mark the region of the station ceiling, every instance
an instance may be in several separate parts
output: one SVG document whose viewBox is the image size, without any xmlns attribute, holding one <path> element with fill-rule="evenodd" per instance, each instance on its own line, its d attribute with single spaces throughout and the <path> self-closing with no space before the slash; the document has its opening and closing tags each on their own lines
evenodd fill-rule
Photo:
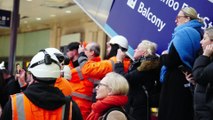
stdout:
<svg viewBox="0 0 213 120">
<path fill-rule="evenodd" d="M 50 26 L 54 24 L 59 24 L 65 21 L 66 20 L 72 20 L 82 18 L 80 17 L 85 16 L 84 12 L 72 1 L 74 0 L 20 0 L 19 12 L 20 16 L 20 28 L 23 29 L 32 29 L 32 27 L 39 26 Z M 0 0 L 0 9 L 6 10 L 13 11 L 13 0 Z M 0 28 L 0 34 L 7 30 L 8 29 L 2 28 Z"/>
</svg>

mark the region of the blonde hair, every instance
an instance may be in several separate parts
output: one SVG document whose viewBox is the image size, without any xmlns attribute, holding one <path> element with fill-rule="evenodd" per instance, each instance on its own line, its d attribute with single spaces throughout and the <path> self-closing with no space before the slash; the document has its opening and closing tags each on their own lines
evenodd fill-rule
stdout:
<svg viewBox="0 0 213 120">
<path fill-rule="evenodd" d="M 105 82 L 112 91 L 111 90 L 112 94 L 117 95 L 127 95 L 129 90 L 129 85 L 127 81 L 123 76 L 119 74 L 114 72 L 109 72 L 111 73 L 106 74 L 106 76 L 104 77 L 106 81 Z"/>
<path fill-rule="evenodd" d="M 207 34 L 211 41 L 213 41 L 213 27 L 209 27 L 211 28 L 207 28 L 205 31 L 206 35 Z"/>
<path fill-rule="evenodd" d="M 146 49 L 149 55 L 155 55 L 155 54 L 157 50 L 157 44 L 148 40 L 142 40 L 140 44 L 139 43 L 139 48 L 143 48 L 142 47 Z"/>
<path fill-rule="evenodd" d="M 191 18 L 192 19 L 197 19 L 197 12 L 194 8 L 190 7 L 184 7 L 186 8 L 182 8 L 181 10 L 184 14 L 186 16 Z"/>
<path fill-rule="evenodd" d="M 203 22 L 202 18 L 198 18 L 198 16 L 197 12 L 194 8 L 190 7 L 185 7 L 180 10 L 184 13 L 185 16 L 190 18 L 190 20 L 194 20 L 195 19 L 199 20 L 199 22 Z"/>
</svg>

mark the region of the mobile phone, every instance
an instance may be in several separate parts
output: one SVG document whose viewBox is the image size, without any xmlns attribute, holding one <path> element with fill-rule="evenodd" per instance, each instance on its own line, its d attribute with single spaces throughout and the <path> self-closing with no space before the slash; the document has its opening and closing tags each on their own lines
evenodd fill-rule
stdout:
<svg viewBox="0 0 213 120">
<path fill-rule="evenodd" d="M 191 73 L 193 71 L 191 69 L 183 65 L 181 65 L 177 67 L 183 72 L 186 72 Z"/>
</svg>

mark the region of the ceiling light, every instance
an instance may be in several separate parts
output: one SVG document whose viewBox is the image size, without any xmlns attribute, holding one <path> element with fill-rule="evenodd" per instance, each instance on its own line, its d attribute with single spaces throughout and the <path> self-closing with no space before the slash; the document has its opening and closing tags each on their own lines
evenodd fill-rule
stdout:
<svg viewBox="0 0 213 120">
<path fill-rule="evenodd" d="M 65 11 L 65 13 L 72 13 L 70 12 L 72 11 L 69 10 Z"/>
<path fill-rule="evenodd" d="M 38 17 L 38 18 L 35 19 L 39 21 L 42 19 Z"/>
<path fill-rule="evenodd" d="M 31 2 L 33 0 L 27 0 L 25 1 Z"/>
</svg>

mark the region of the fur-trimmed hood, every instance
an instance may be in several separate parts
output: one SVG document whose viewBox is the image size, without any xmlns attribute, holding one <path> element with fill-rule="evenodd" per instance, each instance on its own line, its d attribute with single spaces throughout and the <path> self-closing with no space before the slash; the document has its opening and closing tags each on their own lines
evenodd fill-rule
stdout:
<svg viewBox="0 0 213 120">
<path fill-rule="evenodd" d="M 158 56 L 147 56 L 149 57 L 144 57 L 140 59 L 141 64 L 139 65 L 137 69 L 139 70 L 137 71 L 146 71 L 159 68 L 160 66 L 160 60 Z"/>
</svg>

